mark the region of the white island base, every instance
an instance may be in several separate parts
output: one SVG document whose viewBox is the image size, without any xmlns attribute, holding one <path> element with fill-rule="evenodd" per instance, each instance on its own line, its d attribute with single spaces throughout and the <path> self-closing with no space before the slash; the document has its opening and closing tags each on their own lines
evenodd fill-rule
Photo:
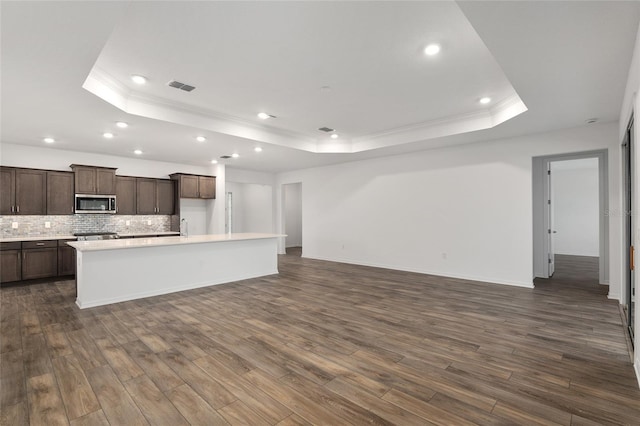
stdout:
<svg viewBox="0 0 640 426">
<path fill-rule="evenodd" d="M 277 264 L 277 241 L 283 235 L 269 234 L 222 234 L 185 237 L 170 237 L 74 242 L 68 242 L 77 251 L 77 305 L 82 309 L 224 283 L 259 277 L 278 273 Z"/>
</svg>

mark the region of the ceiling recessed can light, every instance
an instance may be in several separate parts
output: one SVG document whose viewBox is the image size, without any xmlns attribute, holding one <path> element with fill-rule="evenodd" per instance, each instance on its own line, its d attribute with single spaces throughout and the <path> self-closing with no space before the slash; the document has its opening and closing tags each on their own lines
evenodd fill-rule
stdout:
<svg viewBox="0 0 640 426">
<path fill-rule="evenodd" d="M 211 164 L 217 164 L 218 162 L 218 161 L 214 159 L 215 160 L 211 160 Z"/>
<path fill-rule="evenodd" d="M 257 114 L 258 118 L 263 119 L 267 119 L 271 117 L 270 115 L 264 112 L 261 112 Z"/>
<path fill-rule="evenodd" d="M 235 153 L 234 152 L 231 156 L 233 157 L 231 158 L 238 158 L 239 156 L 239 154 Z"/>
<path fill-rule="evenodd" d="M 117 123 L 116 121 L 116 126 L 120 128 L 126 128 L 128 127 L 128 123 L 120 121 L 118 121 Z"/>
<path fill-rule="evenodd" d="M 586 120 L 585 120 L 587 124 L 592 124 L 597 122 L 598 120 L 598 118 L 590 118 Z"/>
<path fill-rule="evenodd" d="M 55 141 L 55 139 L 50 137 L 47 137 L 42 140 L 46 143 L 54 143 Z"/>
<path fill-rule="evenodd" d="M 478 101 L 482 104 L 487 104 L 491 102 L 491 98 L 489 97 L 483 97 Z"/>
<path fill-rule="evenodd" d="M 109 132 L 105 132 L 104 134 L 103 132 L 103 137 L 109 139 L 110 139 L 114 137 L 114 134 Z"/>
<path fill-rule="evenodd" d="M 260 147 L 256 147 L 255 146 L 254 151 L 258 153 L 263 151 L 264 150 Z"/>
<path fill-rule="evenodd" d="M 431 56 L 435 55 L 440 52 L 441 48 L 438 44 L 430 44 L 425 47 L 424 52 L 426 55 Z"/>
<path fill-rule="evenodd" d="M 134 150 L 134 154 L 139 155 L 140 155 L 144 152 L 141 151 L 143 150 L 138 149 Z"/>
<path fill-rule="evenodd" d="M 202 142 L 206 141 L 206 138 L 203 136 L 197 136 L 196 139 L 198 142 Z"/>
<path fill-rule="evenodd" d="M 145 84 L 147 81 L 146 77 L 139 75 L 131 75 L 131 80 L 135 83 L 141 85 Z"/>
<path fill-rule="evenodd" d="M 335 139 L 339 138 L 339 135 L 334 133 L 333 135 L 332 133 L 331 137 L 330 135 L 331 139 Z"/>
</svg>

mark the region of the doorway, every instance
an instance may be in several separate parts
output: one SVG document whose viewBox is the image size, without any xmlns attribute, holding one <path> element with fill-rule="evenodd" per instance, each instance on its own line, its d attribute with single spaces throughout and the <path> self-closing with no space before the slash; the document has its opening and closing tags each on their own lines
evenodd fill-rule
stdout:
<svg viewBox="0 0 640 426">
<path fill-rule="evenodd" d="M 573 160 L 581 160 L 592 159 L 597 162 L 597 224 L 597 233 L 598 277 L 599 284 L 609 285 L 609 252 L 607 243 L 609 239 L 609 228 L 606 213 L 608 209 L 608 158 L 606 150 L 538 157 L 533 157 L 533 257 L 534 267 L 533 274 L 534 278 L 550 278 L 554 272 L 556 256 L 555 251 L 559 242 L 557 238 L 558 234 L 552 231 L 559 231 L 554 223 L 554 205 L 553 164 Z M 573 235 L 574 239 L 568 238 L 569 242 L 582 237 L 571 230 L 565 228 L 563 236 L 569 237 Z"/>
<path fill-rule="evenodd" d="M 634 140 L 634 119 L 632 115 L 626 131 L 625 138 L 622 147 L 623 156 L 624 184 L 624 214 L 625 219 L 624 248 L 626 268 L 625 287 L 625 294 L 623 306 L 630 336 L 633 346 L 635 327 L 635 262 L 634 255 L 635 247 L 634 228 L 635 230 L 634 205 L 635 201 L 634 194 L 635 161 L 634 160 L 635 151 Z"/>
<path fill-rule="evenodd" d="M 302 183 L 292 183 L 282 185 L 283 211 L 283 216 L 284 222 L 283 226 L 284 232 L 287 236 L 285 239 L 285 253 L 295 255 L 302 256 L 303 239 L 302 228 Z"/>
</svg>

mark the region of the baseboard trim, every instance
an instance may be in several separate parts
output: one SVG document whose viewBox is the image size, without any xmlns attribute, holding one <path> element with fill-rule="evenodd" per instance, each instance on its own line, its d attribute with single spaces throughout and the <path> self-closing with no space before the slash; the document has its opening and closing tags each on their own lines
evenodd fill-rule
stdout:
<svg viewBox="0 0 640 426">
<path fill-rule="evenodd" d="M 451 278 L 472 281 L 526 288 L 534 289 L 533 281 L 511 281 L 499 279 L 491 277 L 485 277 L 469 275 L 463 275 L 446 273 L 439 271 L 425 270 L 414 268 L 400 267 L 396 265 L 382 264 L 383 263 L 378 264 L 345 258 L 327 258 L 320 256 L 307 255 L 303 253 L 302 257 L 312 259 L 326 261 L 364 266 L 410 272 L 436 276 L 447 278 Z"/>
</svg>

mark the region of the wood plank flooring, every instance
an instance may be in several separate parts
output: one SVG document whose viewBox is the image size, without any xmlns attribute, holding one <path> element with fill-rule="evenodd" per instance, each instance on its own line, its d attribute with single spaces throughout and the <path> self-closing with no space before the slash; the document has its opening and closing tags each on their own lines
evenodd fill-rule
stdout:
<svg viewBox="0 0 640 426">
<path fill-rule="evenodd" d="M 84 310 L 74 306 L 74 281 L 61 281 L 0 289 L 0 424 L 5 425 L 41 424 L 104 425 L 347 425 L 558 424 L 563 425 L 640 424 L 640 393 L 628 354 L 617 302 L 606 299 L 606 289 L 597 284 L 597 267 L 590 258 L 559 258 L 555 278 L 537 282 L 534 290 L 305 259 L 294 255 L 281 256 L 279 275 Z"/>
</svg>

